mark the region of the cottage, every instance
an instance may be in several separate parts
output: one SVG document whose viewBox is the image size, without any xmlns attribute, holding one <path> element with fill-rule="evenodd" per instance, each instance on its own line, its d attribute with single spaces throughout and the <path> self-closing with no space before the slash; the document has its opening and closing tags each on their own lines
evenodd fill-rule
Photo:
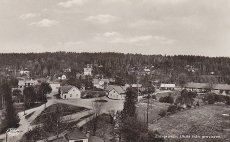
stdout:
<svg viewBox="0 0 230 142">
<path fill-rule="evenodd" d="M 125 99 L 126 93 L 125 95 L 126 87 L 122 86 L 110 85 L 106 88 L 107 95 L 108 93 L 108 98 L 114 99 L 118 99 L 121 100 Z"/>
<path fill-rule="evenodd" d="M 62 75 L 57 78 L 60 80 L 66 80 L 67 79 L 66 75 Z"/>
<path fill-rule="evenodd" d="M 175 88 L 175 84 L 161 84 L 160 86 L 160 90 L 174 90 Z"/>
<path fill-rule="evenodd" d="M 224 84 L 216 84 L 200 83 L 195 83 L 191 82 L 193 83 L 189 83 L 184 87 L 187 89 L 191 91 L 197 91 L 199 93 L 204 93 L 208 91 L 211 91 L 212 93 L 221 94 L 229 94 L 230 92 L 230 85 Z"/>
<path fill-rule="evenodd" d="M 72 99 L 81 98 L 81 91 L 76 87 L 71 85 L 67 85 L 65 86 L 61 86 L 60 89 L 60 97 L 63 99 Z"/>
<path fill-rule="evenodd" d="M 92 68 L 84 68 L 84 75 L 88 75 L 91 76 L 92 74 Z"/>
<path fill-rule="evenodd" d="M 18 88 L 20 88 L 24 89 L 26 87 L 30 86 L 34 86 L 38 85 L 38 81 L 36 80 L 31 80 L 33 79 L 29 80 L 19 80 L 18 84 Z"/>
<path fill-rule="evenodd" d="M 60 82 L 48 82 L 50 85 L 52 89 L 52 93 L 58 93 L 59 87 L 60 89 Z"/>
<path fill-rule="evenodd" d="M 95 88 L 104 89 L 108 86 L 109 82 L 109 79 L 93 79 L 93 85 Z"/>
<path fill-rule="evenodd" d="M 150 74 L 151 72 L 151 70 L 147 68 L 145 68 L 144 71 L 146 74 Z"/>
</svg>

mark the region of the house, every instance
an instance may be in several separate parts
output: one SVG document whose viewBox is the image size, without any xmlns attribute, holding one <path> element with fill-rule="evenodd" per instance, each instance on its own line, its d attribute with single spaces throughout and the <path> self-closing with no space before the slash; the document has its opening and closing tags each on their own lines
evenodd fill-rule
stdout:
<svg viewBox="0 0 230 142">
<path fill-rule="evenodd" d="M 121 100 L 125 99 L 126 93 L 125 95 L 126 87 L 124 86 L 119 86 L 113 85 L 109 85 L 106 89 L 107 95 L 108 93 L 108 98 L 114 99 L 118 99 Z"/>
<path fill-rule="evenodd" d="M 104 142 L 103 140 L 96 136 L 93 136 L 88 133 L 85 134 L 85 133 L 77 129 L 73 130 L 69 132 L 65 135 L 63 139 L 59 139 L 52 141 L 55 142 Z"/>
<path fill-rule="evenodd" d="M 52 93 L 58 93 L 59 87 L 60 89 L 60 82 L 48 82 L 50 85 L 52 89 Z"/>
<path fill-rule="evenodd" d="M 230 92 L 230 85 L 224 84 L 216 84 L 200 83 L 195 83 L 191 82 L 193 83 L 188 83 L 185 87 L 185 89 L 188 89 L 190 91 L 197 91 L 199 93 L 204 93 L 208 91 L 211 91 L 212 93 L 221 94 L 229 94 Z"/>
<path fill-rule="evenodd" d="M 110 82 L 109 79 L 93 79 L 93 85 L 95 88 L 104 89 L 108 86 L 109 82 Z"/>
<path fill-rule="evenodd" d="M 81 91 L 76 87 L 71 85 L 67 85 L 65 86 L 61 86 L 60 89 L 60 97 L 63 99 L 72 99 L 81 98 Z"/>
<path fill-rule="evenodd" d="M 38 85 L 38 81 L 36 80 L 31 79 L 29 80 L 19 80 L 18 84 L 18 88 L 20 88 L 24 89 L 26 87 L 30 86 L 34 86 Z"/>
<path fill-rule="evenodd" d="M 92 74 L 92 68 L 84 68 L 84 75 L 88 75 L 91 76 Z"/>
<path fill-rule="evenodd" d="M 175 84 L 161 84 L 160 86 L 160 90 L 174 90 L 175 88 Z"/>
<path fill-rule="evenodd" d="M 71 72 L 71 68 L 65 68 L 64 67 L 63 72 Z"/>
<path fill-rule="evenodd" d="M 66 75 L 63 75 L 57 78 L 60 80 L 66 80 L 67 79 Z"/>
<path fill-rule="evenodd" d="M 144 71 L 146 74 L 150 74 L 151 72 L 151 70 L 147 68 L 145 68 Z"/>
</svg>

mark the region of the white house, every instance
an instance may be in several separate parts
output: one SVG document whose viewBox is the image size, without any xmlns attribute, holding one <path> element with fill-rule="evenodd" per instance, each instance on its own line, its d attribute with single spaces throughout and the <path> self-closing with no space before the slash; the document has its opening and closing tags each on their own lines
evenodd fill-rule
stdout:
<svg viewBox="0 0 230 142">
<path fill-rule="evenodd" d="M 91 76 L 92 74 L 92 68 L 84 68 L 84 75 L 88 75 Z"/>
<path fill-rule="evenodd" d="M 63 99 L 72 99 L 81 98 L 81 91 L 76 87 L 71 85 L 67 85 L 65 86 L 61 86 L 60 89 L 60 97 Z"/>
<path fill-rule="evenodd" d="M 18 84 L 18 88 L 20 88 L 24 89 L 26 87 L 31 86 L 35 86 L 39 83 L 38 82 L 37 80 L 31 80 L 33 79 L 29 80 L 19 80 Z"/>
<path fill-rule="evenodd" d="M 108 98 L 112 99 L 116 99 L 121 100 L 125 99 L 126 93 L 125 95 L 126 88 L 125 90 L 126 87 L 119 86 L 113 85 L 109 85 L 106 89 L 108 96 Z"/>
<path fill-rule="evenodd" d="M 63 75 L 57 78 L 60 80 L 66 80 L 67 79 L 66 75 Z"/>
<path fill-rule="evenodd" d="M 52 93 L 58 93 L 59 87 L 60 89 L 60 82 L 48 82 L 50 85 L 52 89 Z"/>
<path fill-rule="evenodd" d="M 161 90 L 174 90 L 175 88 L 175 84 L 161 84 L 160 87 Z"/>
<path fill-rule="evenodd" d="M 108 86 L 109 82 L 109 79 L 93 79 L 93 86 L 97 88 L 104 89 Z"/>
</svg>

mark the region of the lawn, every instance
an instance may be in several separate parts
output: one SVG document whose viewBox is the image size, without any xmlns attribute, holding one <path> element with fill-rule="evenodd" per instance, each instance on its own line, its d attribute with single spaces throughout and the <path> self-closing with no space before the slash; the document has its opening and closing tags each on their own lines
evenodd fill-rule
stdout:
<svg viewBox="0 0 230 142">
<path fill-rule="evenodd" d="M 162 103 L 154 101 L 150 101 L 149 108 L 149 122 L 150 122 L 160 117 L 159 115 L 158 115 L 161 110 L 166 110 L 166 112 L 169 105 L 170 107 L 170 104 L 166 103 Z M 142 122 L 146 122 L 147 120 L 147 103 L 138 103 L 137 105 L 137 109 L 138 119 L 142 121 Z"/>
<path fill-rule="evenodd" d="M 230 106 L 226 106 L 225 104 L 216 104 L 214 105 L 206 105 L 196 109 L 192 109 L 184 111 L 179 112 L 175 114 L 165 117 L 161 119 L 157 122 L 152 124 L 150 124 L 149 128 L 154 131 L 157 130 L 161 135 L 168 136 L 174 136 L 178 138 L 165 138 L 166 142 L 210 142 L 224 142 L 229 141 L 230 137 L 230 117 L 222 116 L 222 114 L 229 114 L 230 112 Z M 206 136 L 217 136 L 217 138 L 211 138 L 203 137 Z M 192 138 L 191 137 L 196 135 L 199 137 L 197 138 Z M 180 136 L 189 137 L 191 138 L 181 138 L 180 138 Z"/>
<path fill-rule="evenodd" d="M 72 105 L 70 105 L 59 103 L 55 104 L 54 104 L 48 107 L 44 110 L 43 110 L 41 114 L 37 117 L 36 118 L 31 124 L 39 124 L 42 120 L 42 116 L 43 118 L 46 114 L 51 113 L 56 111 L 57 107 L 62 108 L 66 111 L 63 111 L 60 115 L 60 116 L 64 116 L 72 114 L 86 110 L 88 110 L 87 108 L 74 106 Z"/>
</svg>

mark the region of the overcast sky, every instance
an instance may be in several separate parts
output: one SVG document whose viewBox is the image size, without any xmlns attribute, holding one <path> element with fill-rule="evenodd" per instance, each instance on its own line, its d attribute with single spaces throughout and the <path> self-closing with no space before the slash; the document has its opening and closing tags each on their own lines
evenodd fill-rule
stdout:
<svg viewBox="0 0 230 142">
<path fill-rule="evenodd" d="M 181 54 L 192 55 L 219 56 L 226 56 L 230 57 L 230 0 L 0 0 L 0 53 L 19 52 L 46 52 L 63 51 L 86 52 L 113 52 L 132 53 L 177 55 Z"/>
</svg>

